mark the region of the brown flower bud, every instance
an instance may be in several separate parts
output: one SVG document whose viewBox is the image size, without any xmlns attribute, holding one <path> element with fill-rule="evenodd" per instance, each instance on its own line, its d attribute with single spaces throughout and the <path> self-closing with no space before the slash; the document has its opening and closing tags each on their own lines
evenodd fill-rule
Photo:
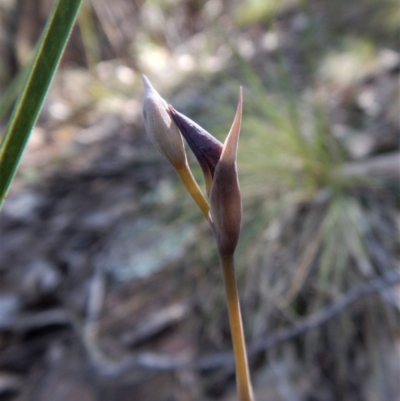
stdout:
<svg viewBox="0 0 400 401">
<path fill-rule="evenodd" d="M 166 102 L 153 87 L 146 76 L 142 75 L 143 84 L 145 88 L 143 104 L 143 113 L 146 132 L 150 137 L 155 147 L 164 155 L 174 168 L 179 170 L 184 168 L 187 164 L 186 155 L 181 135 L 177 126 L 172 119 Z"/>
<path fill-rule="evenodd" d="M 232 126 L 223 146 L 221 156 L 215 170 L 210 195 L 210 217 L 211 223 L 216 240 L 220 255 L 233 255 L 239 239 L 242 215 L 242 207 L 241 196 L 236 165 L 237 151 L 241 123 L 242 109 L 242 90 L 240 87 L 239 99 L 236 112 Z"/>
</svg>

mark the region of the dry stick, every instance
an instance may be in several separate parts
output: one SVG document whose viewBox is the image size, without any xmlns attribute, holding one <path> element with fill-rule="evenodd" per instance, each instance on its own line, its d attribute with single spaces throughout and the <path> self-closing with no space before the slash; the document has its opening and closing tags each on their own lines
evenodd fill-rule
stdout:
<svg viewBox="0 0 400 401">
<path fill-rule="evenodd" d="M 243 328 L 241 313 L 235 275 L 233 255 L 220 255 L 220 258 L 223 269 L 225 287 L 228 309 L 231 333 L 236 366 L 236 372 L 238 392 L 241 401 L 252 401 L 254 398 L 250 378 Z"/>
<path fill-rule="evenodd" d="M 0 331 L 8 331 L 25 332 L 25 331 L 41 329 L 50 326 L 67 326 L 71 324 L 70 318 L 66 310 L 59 308 L 51 309 L 34 313 L 25 313 L 18 315 L 7 316 L 7 315 L 0 320 Z"/>
<path fill-rule="evenodd" d="M 266 350 L 297 337 L 311 330 L 326 324 L 342 311 L 356 303 L 361 298 L 383 291 L 389 287 L 400 284 L 400 272 L 394 270 L 385 274 L 384 275 L 361 284 L 351 290 L 337 301 L 318 312 L 308 317 L 302 319 L 289 328 L 283 329 L 268 335 L 255 342 L 249 346 L 249 355 L 255 355 Z M 194 361 L 183 358 L 143 352 L 138 354 L 130 356 L 118 361 L 112 361 L 105 357 L 100 361 L 92 357 L 92 360 L 98 373 L 109 377 L 117 377 L 133 369 L 146 369 L 162 371 L 174 371 L 184 369 L 189 369 L 205 371 L 222 367 L 233 367 L 234 361 L 233 355 L 229 352 L 225 353 L 220 353 L 204 357 Z M 91 357 L 91 349 L 87 349 Z M 99 347 L 96 343 L 94 347 Z"/>
</svg>

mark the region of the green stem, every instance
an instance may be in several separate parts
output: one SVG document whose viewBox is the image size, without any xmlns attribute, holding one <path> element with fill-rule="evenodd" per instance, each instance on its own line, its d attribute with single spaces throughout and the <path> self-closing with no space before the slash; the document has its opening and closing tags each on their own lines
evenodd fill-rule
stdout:
<svg viewBox="0 0 400 401">
<path fill-rule="evenodd" d="M 194 178 L 190 170 L 187 166 L 182 167 L 176 170 L 180 178 L 184 184 L 188 191 L 199 207 L 203 213 L 208 221 L 209 215 L 208 217 L 209 211 L 209 203 L 205 198 L 202 192 Z"/>
<path fill-rule="evenodd" d="M 254 399 L 250 377 L 247 358 L 245 341 L 239 301 L 235 275 L 233 255 L 220 255 L 220 258 L 223 269 L 225 287 L 228 309 L 234 355 L 235 356 L 237 385 L 240 401 L 253 401 Z"/>
</svg>

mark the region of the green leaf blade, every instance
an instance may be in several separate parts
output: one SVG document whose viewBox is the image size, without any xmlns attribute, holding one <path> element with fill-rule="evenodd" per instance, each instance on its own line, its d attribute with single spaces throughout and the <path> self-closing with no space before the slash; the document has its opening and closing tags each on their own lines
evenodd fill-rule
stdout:
<svg viewBox="0 0 400 401">
<path fill-rule="evenodd" d="M 0 208 L 4 200 L 15 174 L 31 132 L 37 120 L 45 98 L 63 53 L 78 13 L 82 0 L 57 0 L 54 5 L 41 38 L 39 46 L 24 88 L 17 102 L 5 132 L 0 149 Z"/>
</svg>

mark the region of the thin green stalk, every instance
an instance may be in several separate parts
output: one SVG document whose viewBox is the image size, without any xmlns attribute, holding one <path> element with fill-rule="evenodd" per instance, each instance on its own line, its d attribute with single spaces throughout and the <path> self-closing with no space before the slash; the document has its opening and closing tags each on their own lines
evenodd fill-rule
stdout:
<svg viewBox="0 0 400 401">
<path fill-rule="evenodd" d="M 82 6 L 81 10 L 78 16 L 78 23 L 83 43 L 88 66 L 90 71 L 93 72 L 99 60 L 100 48 L 95 26 L 94 21 L 92 9 L 90 2 L 84 2 Z"/>
<path fill-rule="evenodd" d="M 57 0 L 54 4 L 40 41 L 33 63 L 22 92 L 17 102 L 5 132 L 0 148 L 0 208 L 4 200 L 15 174 L 31 132 L 36 122 L 44 100 L 64 50 L 76 18 L 82 0 Z"/>
<path fill-rule="evenodd" d="M 208 219 L 209 211 L 209 203 L 205 198 L 202 192 L 194 178 L 189 168 L 186 166 L 176 170 L 180 178 L 190 194 L 197 204 L 203 213 L 207 220 Z"/>
<path fill-rule="evenodd" d="M 240 401 L 253 401 L 254 399 L 250 377 L 245 342 L 242 320 L 238 293 L 235 274 L 233 255 L 220 255 L 220 258 L 223 270 L 225 287 L 228 309 L 231 333 L 236 366 L 236 377 L 239 397 Z"/>
</svg>

